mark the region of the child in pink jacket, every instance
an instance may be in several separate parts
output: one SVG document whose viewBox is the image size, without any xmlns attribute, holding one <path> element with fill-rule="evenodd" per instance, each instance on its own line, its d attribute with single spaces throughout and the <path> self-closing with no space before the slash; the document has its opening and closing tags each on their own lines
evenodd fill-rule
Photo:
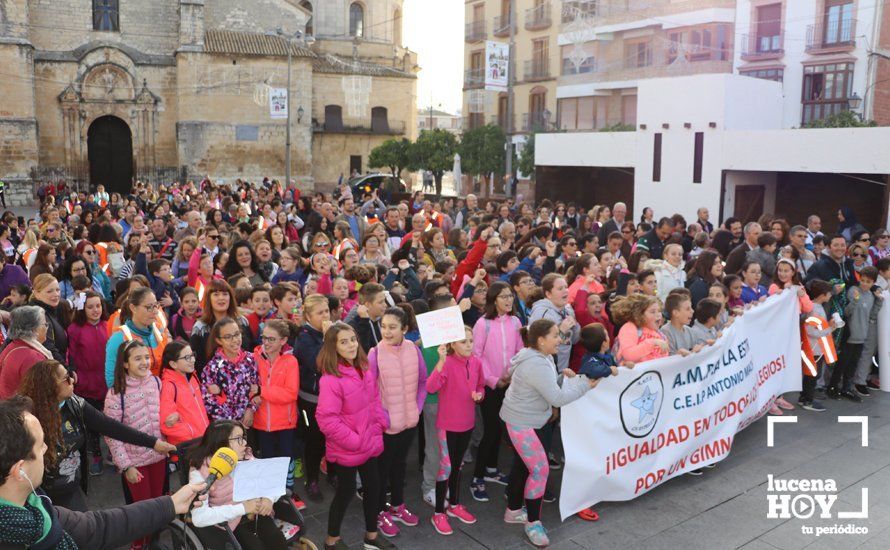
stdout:
<svg viewBox="0 0 890 550">
<path fill-rule="evenodd" d="M 340 540 L 340 528 L 348 506 L 356 491 L 356 472 L 361 478 L 363 490 L 363 507 L 365 523 L 365 547 L 377 547 L 380 480 L 378 458 L 383 450 L 383 432 L 390 426 L 383 408 L 375 379 L 367 369 L 367 360 L 354 329 L 345 323 L 337 321 L 326 330 L 317 363 L 322 375 L 319 382 L 319 397 L 315 416 L 320 430 L 325 435 L 328 473 L 338 479 L 337 489 L 330 505 L 326 546 L 335 546 Z"/>
<path fill-rule="evenodd" d="M 113 387 L 108 391 L 105 402 L 105 414 L 109 417 L 139 431 L 160 439 L 160 380 L 151 374 L 151 350 L 139 340 L 132 340 L 120 348 L 115 366 Z M 106 438 L 115 465 L 123 475 L 133 502 L 137 502 L 162 496 L 167 473 L 165 456 L 154 450 L 123 443 L 110 438 Z M 140 549 L 148 546 L 150 537 L 132 543 L 131 549 Z"/>
<path fill-rule="evenodd" d="M 634 294 L 622 298 L 614 303 L 612 307 L 612 313 L 616 323 L 625 323 L 618 332 L 616 360 L 638 363 L 669 355 L 669 346 L 664 336 L 660 333 L 659 328 L 663 319 L 661 311 L 661 305 L 656 297 L 639 294 Z"/>
<path fill-rule="evenodd" d="M 487 496 L 486 481 L 506 485 L 509 476 L 498 471 L 498 457 L 503 437 L 503 423 L 498 416 L 510 378 L 508 371 L 511 360 L 523 347 L 520 331 L 522 322 L 513 314 L 515 297 L 508 283 L 495 280 L 487 291 L 483 317 L 476 322 L 473 329 L 473 355 L 481 359 L 485 384 L 485 395 L 480 407 L 484 430 L 479 446 L 471 486 L 474 497 Z"/>
<path fill-rule="evenodd" d="M 460 503 L 460 465 L 471 437 L 475 421 L 475 404 L 483 400 L 484 378 L 482 364 L 473 354 L 473 333 L 467 326 L 465 340 L 438 347 L 439 361 L 427 380 L 427 391 L 439 394 L 439 406 L 436 424 L 440 451 L 440 462 L 435 490 L 436 498 L 435 512 L 430 521 L 438 533 L 449 536 L 453 532 L 447 517 L 454 517 L 467 524 L 476 523 L 476 518 Z M 450 490 L 448 509 L 445 508 L 446 490 Z"/>
</svg>

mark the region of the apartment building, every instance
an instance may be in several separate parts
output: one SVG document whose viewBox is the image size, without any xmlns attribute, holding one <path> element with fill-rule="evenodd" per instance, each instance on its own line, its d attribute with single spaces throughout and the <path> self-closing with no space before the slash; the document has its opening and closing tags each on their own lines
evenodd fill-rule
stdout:
<svg viewBox="0 0 890 550">
<path fill-rule="evenodd" d="M 421 131 L 431 129 L 442 129 L 456 135 L 460 135 L 462 131 L 462 119 L 460 114 L 452 114 L 432 108 L 418 109 L 417 120 L 418 120 L 417 133 L 419 135 Z"/>
<path fill-rule="evenodd" d="M 873 51 L 882 44 L 880 37 L 881 20 L 885 12 L 883 0 L 738 0 L 736 12 L 737 33 L 735 63 L 738 74 L 782 82 L 783 94 L 783 123 L 785 127 L 797 127 L 849 109 L 871 119 L 877 114 L 882 124 L 890 123 L 890 112 L 880 108 L 875 112 L 876 87 L 885 89 L 888 83 L 875 82 L 878 58 Z"/>
<path fill-rule="evenodd" d="M 557 0 L 515 0 L 515 21 L 511 21 L 510 0 L 465 0 L 465 67 L 463 112 L 465 130 L 488 124 L 500 125 L 506 131 L 517 134 L 556 129 L 556 86 L 559 73 L 559 51 L 557 41 L 562 3 Z M 507 92 L 485 91 L 484 86 L 486 41 L 491 40 L 509 43 L 512 25 L 515 34 L 514 97 L 513 117 L 508 117 Z"/>
<path fill-rule="evenodd" d="M 566 0 L 561 3 L 561 27 L 558 39 L 560 51 L 560 74 L 557 87 L 558 126 L 563 130 L 595 130 L 618 124 L 635 126 L 637 122 L 637 95 L 638 83 L 647 79 L 700 74 L 732 72 L 734 40 L 735 0 Z"/>
</svg>

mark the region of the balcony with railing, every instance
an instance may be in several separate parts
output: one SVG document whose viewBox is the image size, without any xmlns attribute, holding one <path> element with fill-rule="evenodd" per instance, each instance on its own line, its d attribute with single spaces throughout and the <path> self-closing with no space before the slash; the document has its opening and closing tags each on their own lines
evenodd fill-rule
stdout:
<svg viewBox="0 0 890 550">
<path fill-rule="evenodd" d="M 829 19 L 807 27 L 806 52 L 811 54 L 830 53 L 849 51 L 855 48 L 856 19 L 847 19 L 835 20 Z"/>
<path fill-rule="evenodd" d="M 523 114 L 522 127 L 522 132 L 544 132 L 556 130 L 558 126 L 552 114 L 548 109 L 543 111 L 537 111 Z"/>
<path fill-rule="evenodd" d="M 689 6 L 681 2 L 673 2 L 676 6 L 671 6 L 673 0 L 561 0 L 561 21 L 563 25 L 569 24 L 578 19 L 586 19 L 597 18 L 597 23 L 613 23 L 621 21 L 630 21 L 647 17 L 651 15 L 666 15 L 690 10 Z M 734 0 L 719 0 L 726 3 L 727 7 L 734 6 Z"/>
<path fill-rule="evenodd" d="M 485 77 L 485 68 L 472 68 L 465 70 L 464 83 L 464 89 L 469 89 L 480 88 L 484 85 Z"/>
<path fill-rule="evenodd" d="M 510 19 L 509 15 L 501 15 L 494 18 L 493 35 L 497 37 L 509 37 L 511 30 Z"/>
<path fill-rule="evenodd" d="M 560 83 L 591 82 L 632 81 L 644 79 L 714 73 L 732 73 L 732 58 L 731 51 L 724 51 L 686 46 L 685 49 L 666 48 L 618 59 L 598 58 L 588 72 L 583 74 L 564 76 Z M 570 82 L 563 82 L 566 78 Z"/>
<path fill-rule="evenodd" d="M 403 121 L 395 121 L 379 118 L 371 119 L 349 118 L 336 118 L 318 120 L 313 118 L 312 123 L 312 130 L 316 133 L 339 134 L 361 134 L 384 135 L 405 135 L 406 123 Z"/>
<path fill-rule="evenodd" d="M 587 57 L 577 65 L 574 60 L 566 58 L 562 60 L 561 76 L 569 76 L 593 73 L 596 72 L 597 68 L 596 59 L 592 57 Z"/>
<path fill-rule="evenodd" d="M 552 20 L 551 15 L 552 11 L 552 7 L 551 3 L 547 2 L 530 9 L 527 9 L 525 13 L 525 29 L 531 31 L 543 30 L 549 28 L 552 24 Z"/>
<path fill-rule="evenodd" d="M 528 60 L 524 62 L 524 80 L 527 82 L 531 82 L 545 80 L 551 78 L 549 63 L 549 59 L 546 58 L 542 59 Z"/>
<path fill-rule="evenodd" d="M 500 127 L 505 133 L 513 133 L 515 130 L 514 125 L 510 119 L 506 114 L 495 114 L 489 116 L 489 124 Z"/>
<path fill-rule="evenodd" d="M 486 25 L 485 19 L 466 23 L 465 28 L 465 42 L 478 42 L 487 38 Z"/>
<path fill-rule="evenodd" d="M 753 34 L 749 35 L 742 35 L 742 46 L 741 59 L 745 61 L 756 61 L 781 58 L 784 54 L 784 38 L 782 34 L 767 36 Z"/>
</svg>

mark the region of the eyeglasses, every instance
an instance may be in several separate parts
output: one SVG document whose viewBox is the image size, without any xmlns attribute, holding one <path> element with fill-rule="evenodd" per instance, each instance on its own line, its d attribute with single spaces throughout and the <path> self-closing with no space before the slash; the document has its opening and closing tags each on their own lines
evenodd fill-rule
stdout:
<svg viewBox="0 0 890 550">
<path fill-rule="evenodd" d="M 195 355 L 191 354 L 190 354 L 178 358 L 179 361 L 184 361 L 191 362 L 195 361 Z"/>
<path fill-rule="evenodd" d="M 239 332 L 228 335 L 220 335 L 219 338 L 226 341 L 232 341 L 236 339 L 241 339 L 242 335 L 240 331 Z"/>
<path fill-rule="evenodd" d="M 633 230 L 627 229 L 623 230 L 622 229 L 621 233 L 626 234 L 632 234 L 633 232 Z"/>
<path fill-rule="evenodd" d="M 487 287 L 482 286 L 484 287 L 479 287 L 474 290 L 474 293 L 477 294 L 483 294 L 487 293 Z"/>
<path fill-rule="evenodd" d="M 577 246 L 577 242 L 575 241 L 570 241 L 566 243 L 566 246 Z"/>
<path fill-rule="evenodd" d="M 157 311 L 161 308 L 160 307 L 159 303 L 155 302 L 156 303 L 148 304 L 143 304 L 139 307 L 142 307 L 150 311 Z"/>
<path fill-rule="evenodd" d="M 279 337 L 267 336 L 262 336 L 262 341 L 265 342 L 274 343 L 279 341 L 283 339 Z"/>
<path fill-rule="evenodd" d="M 330 246 L 330 243 L 326 241 L 323 241 L 315 243 L 315 246 L 319 247 L 323 247 Z"/>
<path fill-rule="evenodd" d="M 93 250 L 85 250 L 82 252 L 86 255 L 91 255 L 95 254 L 95 251 Z"/>
<path fill-rule="evenodd" d="M 880 240 L 886 239 L 890 239 L 890 235 L 881 235 L 878 237 L 876 237 Z"/>
<path fill-rule="evenodd" d="M 868 257 L 864 254 L 860 253 L 855 253 L 850 255 L 853 258 L 864 258 Z"/>
<path fill-rule="evenodd" d="M 231 442 L 236 442 L 242 445 L 246 444 L 246 439 L 244 435 L 239 435 L 241 436 L 230 438 L 227 440 Z"/>
<path fill-rule="evenodd" d="M 208 234 L 206 237 L 210 239 L 217 240 L 219 239 L 219 234 L 212 234 L 214 235 Z"/>
<path fill-rule="evenodd" d="M 71 373 L 66 372 L 65 376 L 60 381 L 60 382 L 69 383 L 67 384 L 73 383 L 74 378 L 73 377 Z"/>
<path fill-rule="evenodd" d="M 506 294 L 498 295 L 497 298 L 502 299 L 508 300 L 512 300 L 515 298 L 514 297 L 511 292 L 511 294 Z"/>
<path fill-rule="evenodd" d="M 870 242 L 871 238 L 868 236 L 864 236 L 860 238 L 857 242 Z"/>
</svg>

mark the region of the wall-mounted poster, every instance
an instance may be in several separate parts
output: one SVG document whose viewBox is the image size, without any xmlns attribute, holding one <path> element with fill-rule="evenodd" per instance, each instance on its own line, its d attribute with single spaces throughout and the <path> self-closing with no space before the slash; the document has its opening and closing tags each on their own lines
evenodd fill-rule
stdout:
<svg viewBox="0 0 890 550">
<path fill-rule="evenodd" d="M 492 41 L 486 41 L 485 80 L 485 90 L 494 91 L 507 91 L 508 81 L 509 44 Z"/>
</svg>

